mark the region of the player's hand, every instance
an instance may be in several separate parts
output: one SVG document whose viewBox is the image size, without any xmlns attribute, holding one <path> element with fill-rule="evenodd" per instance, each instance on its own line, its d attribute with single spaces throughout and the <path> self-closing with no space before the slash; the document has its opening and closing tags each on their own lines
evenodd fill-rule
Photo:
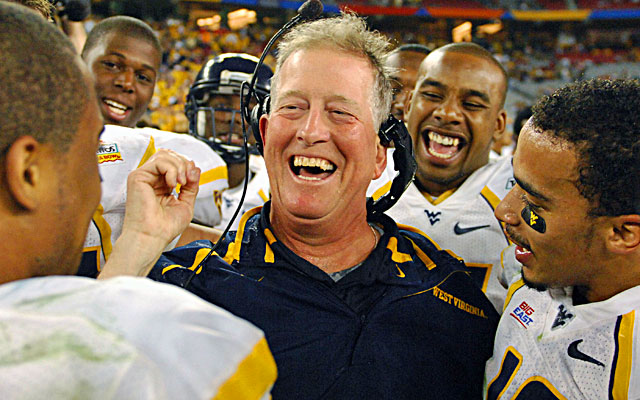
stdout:
<svg viewBox="0 0 640 400">
<path fill-rule="evenodd" d="M 200 169 L 191 161 L 170 150 L 161 149 L 142 166 L 130 173 L 127 182 L 127 200 L 122 233 L 115 245 L 112 254 L 99 277 L 103 278 L 116 275 L 146 275 L 166 246 L 188 226 L 193 216 L 193 210 L 199 186 Z M 175 190 L 179 192 L 177 197 L 173 194 Z"/>
<path fill-rule="evenodd" d="M 193 162 L 170 150 L 161 149 L 139 168 L 130 173 L 127 182 L 127 196 L 125 218 L 123 226 L 123 232 L 134 232 L 152 237 L 162 238 L 167 244 L 184 230 L 193 218 L 193 210 L 199 186 L 200 169 L 196 167 Z M 177 197 L 173 194 L 174 190 L 180 191 Z"/>
</svg>

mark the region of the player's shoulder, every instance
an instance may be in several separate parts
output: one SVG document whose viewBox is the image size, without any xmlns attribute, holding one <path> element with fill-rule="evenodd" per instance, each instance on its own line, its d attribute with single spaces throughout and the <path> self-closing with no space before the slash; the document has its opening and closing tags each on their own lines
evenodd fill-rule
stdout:
<svg viewBox="0 0 640 400">
<path fill-rule="evenodd" d="M 515 186 L 515 181 L 513 177 L 512 156 L 503 156 L 492 161 L 477 171 L 479 179 L 483 184 L 482 190 L 485 191 L 489 190 L 495 196 L 500 199 L 504 198 L 509 191 Z"/>
<path fill-rule="evenodd" d="M 137 135 L 135 129 L 113 125 L 105 125 L 102 133 L 100 139 L 99 147 L 97 152 L 98 162 L 101 166 L 107 166 L 125 164 L 129 166 L 133 169 L 150 157 L 155 151 L 155 146 L 152 138 Z"/>
<path fill-rule="evenodd" d="M 221 157 L 208 145 L 202 141 L 188 134 L 164 131 L 152 128 L 140 128 L 135 131 L 144 136 L 153 137 L 156 148 L 163 148 L 175 151 L 191 159 L 204 171 L 217 167 L 226 165 Z"/>
<path fill-rule="evenodd" d="M 447 268 L 460 269 L 464 269 L 464 263 L 460 257 L 450 250 L 444 249 L 434 240 L 418 228 L 412 226 L 401 224 L 397 224 L 398 232 L 398 237 L 403 238 L 400 240 L 405 240 L 428 269 L 440 265 L 447 265 Z"/>
</svg>

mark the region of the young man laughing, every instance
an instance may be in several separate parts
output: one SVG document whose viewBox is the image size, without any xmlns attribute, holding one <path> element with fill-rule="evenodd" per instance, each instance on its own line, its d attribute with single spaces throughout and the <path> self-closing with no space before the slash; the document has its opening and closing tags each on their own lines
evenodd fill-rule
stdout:
<svg viewBox="0 0 640 400">
<path fill-rule="evenodd" d="M 487 364 L 485 395 L 487 399 L 525 397 L 564 399 L 640 398 L 639 362 L 640 356 L 639 322 L 640 306 L 640 194 L 637 185 L 640 174 L 640 120 L 637 111 L 640 106 L 640 83 L 636 80 L 593 80 L 570 85 L 540 100 L 533 110 L 533 116 L 523 128 L 513 160 L 514 175 L 517 184 L 496 209 L 496 216 L 506 224 L 506 231 L 517 246 L 516 256 L 523 266 L 510 289 L 496 338 L 493 357 Z"/>
</svg>

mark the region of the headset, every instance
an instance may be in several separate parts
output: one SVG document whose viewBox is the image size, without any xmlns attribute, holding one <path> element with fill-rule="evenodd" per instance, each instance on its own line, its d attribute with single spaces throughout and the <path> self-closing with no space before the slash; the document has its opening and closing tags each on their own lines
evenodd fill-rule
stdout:
<svg viewBox="0 0 640 400">
<path fill-rule="evenodd" d="M 394 178 L 390 189 L 388 193 L 376 200 L 372 198 L 367 198 L 367 212 L 369 216 L 375 216 L 381 214 L 393 206 L 412 182 L 417 168 L 417 164 L 413 155 L 413 148 L 411 138 L 404 123 L 396 118 L 390 113 L 387 118 L 382 124 L 378 133 L 382 145 L 386 147 L 393 143 L 395 150 L 393 154 L 394 164 L 394 168 L 398 173 Z M 263 156 L 263 144 L 262 139 L 259 133 L 259 122 L 262 115 L 270 113 L 270 96 L 266 96 L 255 105 L 251 111 L 248 122 L 252 129 L 256 142 L 255 146 Z"/>
<path fill-rule="evenodd" d="M 380 215 L 394 205 L 413 180 L 417 166 L 413 153 L 412 141 L 404 123 L 394 117 L 390 114 L 381 126 L 378 133 L 382 145 L 387 146 L 393 143 L 395 150 L 393 155 L 394 161 L 394 169 L 399 172 L 394 178 L 389 192 L 375 201 L 371 198 L 367 199 L 367 213 L 370 218 Z M 265 47 L 256 66 L 250 83 L 243 82 L 240 89 L 242 117 L 242 127 L 245 151 L 248 152 L 246 124 L 252 128 L 256 141 L 256 147 L 262 156 L 264 153 L 264 148 L 259 129 L 259 120 L 265 114 L 269 113 L 270 103 L 269 95 L 261 96 L 256 89 L 257 74 L 273 44 L 279 37 L 300 22 L 315 18 L 323 12 L 323 6 L 320 0 L 307 0 L 297 11 L 297 15 L 283 26 L 270 40 Z M 242 206 L 247 188 L 247 180 L 246 178 L 240 203 L 233 216 L 217 242 L 199 263 L 198 266 L 205 264 L 208 258 L 216 252 L 229 230 Z M 197 274 L 193 273 L 183 285 L 184 289 L 188 287 L 192 279 Z M 257 104 L 251 110 L 249 104 L 252 96 L 257 100 Z M 246 177 L 249 173 L 248 156 L 245 162 Z"/>
<path fill-rule="evenodd" d="M 398 173 L 394 178 L 389 192 L 375 201 L 371 198 L 367 198 L 367 213 L 371 217 L 381 214 L 393 206 L 414 179 L 417 166 L 413 153 L 412 141 L 404 122 L 400 121 L 390 114 L 382 124 L 378 133 L 382 146 L 388 146 L 393 143 L 395 150 L 393 154 L 394 168 Z M 243 120 L 252 128 L 258 151 L 263 155 L 263 144 L 259 129 L 259 122 L 262 115 L 268 114 L 270 110 L 270 95 L 262 97 L 254 90 L 257 70 L 275 41 L 283 34 L 299 22 L 305 20 L 317 17 L 324 9 L 320 0 L 307 0 L 298 10 L 298 14 L 273 36 L 266 46 L 261 56 L 248 89 L 248 95 L 256 98 L 257 104 L 249 111 L 249 101 L 245 101 L 241 98 L 241 102 L 243 109 Z M 241 96 L 246 93 L 242 90 Z"/>
<path fill-rule="evenodd" d="M 375 201 L 371 198 L 367 198 L 367 213 L 371 217 L 381 214 L 393 206 L 414 179 L 417 166 L 413 153 L 412 141 L 404 123 L 390 114 L 382 124 L 378 133 L 382 146 L 388 146 L 393 143 L 395 150 L 393 154 L 394 168 L 398 173 L 394 178 L 389 192 Z M 256 147 L 263 156 L 263 144 L 259 129 L 259 122 L 262 115 L 268 114 L 270 110 L 270 96 L 259 96 L 255 89 L 256 73 L 274 42 L 283 34 L 299 22 L 316 17 L 323 11 L 321 0 L 307 0 L 298 10 L 298 14 L 273 36 L 266 46 L 261 56 L 248 89 L 249 97 L 253 94 L 257 101 L 253 109 L 249 111 L 248 101 L 241 101 L 243 108 L 243 118 L 246 123 L 251 126 L 256 142 Z M 242 90 L 241 96 L 246 93 Z"/>
</svg>

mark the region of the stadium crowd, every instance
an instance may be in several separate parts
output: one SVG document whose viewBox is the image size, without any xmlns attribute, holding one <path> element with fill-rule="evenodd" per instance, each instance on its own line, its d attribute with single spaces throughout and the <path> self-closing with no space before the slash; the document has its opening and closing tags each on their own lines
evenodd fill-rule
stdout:
<svg viewBox="0 0 640 400">
<path fill-rule="evenodd" d="M 532 24 L 507 25 L 503 30 L 493 35 L 476 35 L 473 40 L 491 51 L 506 68 L 516 100 L 508 99 L 508 107 L 515 111 L 532 103 L 534 99 L 564 84 L 580 79 L 601 76 L 632 78 L 640 76 L 640 33 L 631 29 L 620 29 L 605 35 L 601 34 L 605 29 L 586 29 L 577 24 L 565 23 L 556 23 L 541 30 Z M 256 56 L 260 54 L 267 41 L 275 31 L 274 26 L 260 21 L 240 30 L 221 29 L 213 31 L 197 26 L 194 21 L 172 18 L 162 21 L 148 21 L 161 40 L 163 51 L 162 64 L 155 94 L 150 106 L 150 113 L 143 119 L 143 124 L 177 132 L 186 132 L 188 127 L 184 112 L 186 95 L 201 65 L 210 57 L 227 52 L 242 52 Z M 433 49 L 448 43 L 450 27 L 442 20 L 426 23 L 414 20 L 422 29 L 384 28 L 379 29 L 396 44 L 417 43 Z M 91 28 L 99 19 L 86 21 L 87 30 Z M 518 98 L 517 93 L 525 91 L 525 99 Z M 272 66 L 274 58 L 270 56 L 266 62 Z"/>
</svg>

